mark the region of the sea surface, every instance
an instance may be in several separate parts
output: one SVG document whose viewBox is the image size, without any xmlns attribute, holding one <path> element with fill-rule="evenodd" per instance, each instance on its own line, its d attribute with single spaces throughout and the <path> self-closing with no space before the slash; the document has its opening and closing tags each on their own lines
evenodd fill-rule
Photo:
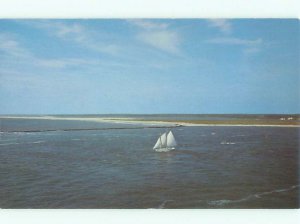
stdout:
<svg viewBox="0 0 300 224">
<path fill-rule="evenodd" d="M 147 128 L 147 125 L 133 124 L 102 123 L 82 121 L 44 120 L 30 119 L 11 119 L 1 118 L 0 153 L 0 208 L 299 208 L 299 128 L 291 127 L 223 127 L 219 126 L 185 127 L 173 127 L 172 131 L 178 143 L 176 150 L 163 153 L 155 152 L 152 148 L 160 134 L 169 128 Z M 97 128 L 100 130 L 73 130 Z M 185 120 L 192 120 L 187 114 Z"/>
</svg>

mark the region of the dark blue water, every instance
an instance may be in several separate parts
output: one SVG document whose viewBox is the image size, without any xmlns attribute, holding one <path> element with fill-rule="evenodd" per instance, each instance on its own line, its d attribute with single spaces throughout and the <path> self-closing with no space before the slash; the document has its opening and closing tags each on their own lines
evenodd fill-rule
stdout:
<svg viewBox="0 0 300 224">
<path fill-rule="evenodd" d="M 135 125 L 116 124 L 76 121 L 30 120 L 1 119 L 0 160 L 0 208 L 7 208 L 299 208 L 299 128 L 269 127 L 177 127 L 172 130 L 179 145 L 176 150 L 166 153 L 153 152 L 152 148 L 159 135 L 164 129 L 157 128 L 145 129 L 120 129 L 83 131 L 21 132 L 29 129 L 33 130 L 54 128 L 131 127 Z"/>
</svg>

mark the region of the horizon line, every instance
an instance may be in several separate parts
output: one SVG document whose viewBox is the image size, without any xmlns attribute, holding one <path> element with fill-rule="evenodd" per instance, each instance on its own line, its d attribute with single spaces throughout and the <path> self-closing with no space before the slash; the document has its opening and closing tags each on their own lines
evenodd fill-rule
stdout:
<svg viewBox="0 0 300 224">
<path fill-rule="evenodd" d="M 87 114 L 83 113 L 74 114 L 70 113 L 60 114 L 62 113 L 54 114 L 34 113 L 30 114 L 24 113 L 25 114 L 20 113 L 2 114 L 0 112 L 0 116 L 12 115 L 16 116 L 21 115 L 29 115 L 27 116 L 34 115 L 44 116 L 55 115 L 53 116 L 62 115 L 300 115 L 300 113 L 85 113 Z"/>
</svg>

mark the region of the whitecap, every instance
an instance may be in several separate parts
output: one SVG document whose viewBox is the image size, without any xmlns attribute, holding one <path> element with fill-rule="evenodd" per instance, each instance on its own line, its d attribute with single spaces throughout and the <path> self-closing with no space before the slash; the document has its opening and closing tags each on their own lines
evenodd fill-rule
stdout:
<svg viewBox="0 0 300 224">
<path fill-rule="evenodd" d="M 22 143 L 12 142 L 14 143 L 4 143 L 0 144 L 1 145 L 5 146 L 6 145 L 17 145 Z"/>
<path fill-rule="evenodd" d="M 46 141 L 35 141 L 37 142 L 32 142 L 32 144 L 36 144 L 43 143 Z"/>
<path fill-rule="evenodd" d="M 228 200 L 225 199 L 221 200 L 217 200 L 208 202 L 209 205 L 218 206 L 220 206 L 224 204 L 228 204 L 228 203 L 232 202 L 232 200 Z"/>
<path fill-rule="evenodd" d="M 234 200 L 225 199 L 221 200 L 212 201 L 208 202 L 209 205 L 220 206 L 226 204 L 233 203 L 237 203 L 249 200 L 252 198 L 253 198 L 254 195 L 251 195 L 240 199 Z"/>
<path fill-rule="evenodd" d="M 3 146 L 8 145 L 12 145 L 27 144 L 38 144 L 46 142 L 47 141 L 37 141 L 33 142 L 21 142 L 23 143 L 18 142 L 4 143 L 0 144 L 1 145 Z"/>
<path fill-rule="evenodd" d="M 233 142 L 229 142 L 223 141 L 219 144 L 226 145 L 233 145 L 237 143 Z"/>
<path fill-rule="evenodd" d="M 221 206 L 225 204 L 236 203 L 237 203 L 253 199 L 257 199 L 260 198 L 265 195 L 269 195 L 275 193 L 279 193 L 289 191 L 294 189 L 300 186 L 298 185 L 293 185 L 293 186 L 286 188 L 282 189 L 278 189 L 270 191 L 259 193 L 254 194 L 240 199 L 235 200 L 223 199 L 219 200 L 215 200 L 207 202 L 209 205 L 216 206 Z"/>
<path fill-rule="evenodd" d="M 245 136 L 247 135 L 241 134 L 239 135 L 234 135 L 231 137 L 238 137 Z"/>
<path fill-rule="evenodd" d="M 176 148 L 159 148 L 154 150 L 156 152 L 169 152 L 175 149 Z"/>
<path fill-rule="evenodd" d="M 166 200 L 162 202 L 162 203 L 157 207 L 161 209 L 165 208 L 165 206 L 168 202 L 172 202 L 175 200 Z"/>
<path fill-rule="evenodd" d="M 292 190 L 300 186 L 298 185 L 294 185 L 288 188 L 278 189 L 270 191 L 259 193 L 256 195 L 260 196 L 267 195 L 271 194 L 276 193 L 284 192 Z"/>
</svg>

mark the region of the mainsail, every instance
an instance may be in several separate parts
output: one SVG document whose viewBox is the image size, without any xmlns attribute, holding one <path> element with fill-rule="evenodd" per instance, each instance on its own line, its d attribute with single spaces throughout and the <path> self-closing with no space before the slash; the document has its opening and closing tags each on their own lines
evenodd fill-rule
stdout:
<svg viewBox="0 0 300 224">
<path fill-rule="evenodd" d="M 172 132 L 170 130 L 168 133 L 166 132 L 161 135 L 158 139 L 156 143 L 153 148 L 155 150 L 170 149 L 174 149 L 174 148 L 177 144 L 174 136 Z"/>
<path fill-rule="evenodd" d="M 167 136 L 167 147 L 175 147 L 177 144 L 174 136 L 172 132 L 170 131 Z"/>
<path fill-rule="evenodd" d="M 166 132 L 162 134 L 160 138 L 161 138 L 161 147 L 164 148 L 167 146 L 167 133 Z"/>
<path fill-rule="evenodd" d="M 154 147 L 152 148 L 155 149 L 160 148 L 161 144 L 161 138 L 159 137 Z"/>
</svg>

